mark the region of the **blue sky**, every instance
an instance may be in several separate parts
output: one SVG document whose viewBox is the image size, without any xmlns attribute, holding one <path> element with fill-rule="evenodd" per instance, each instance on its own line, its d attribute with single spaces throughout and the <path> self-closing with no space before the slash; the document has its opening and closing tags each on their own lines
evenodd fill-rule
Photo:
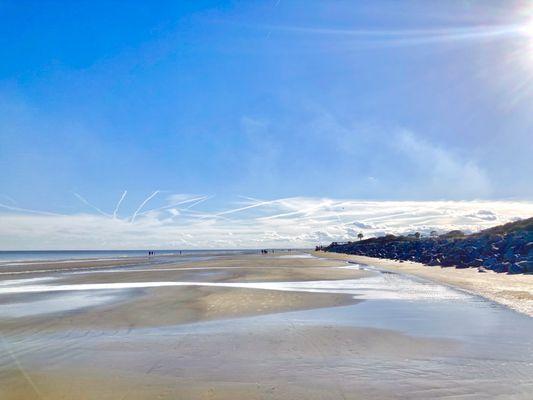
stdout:
<svg viewBox="0 0 533 400">
<path fill-rule="evenodd" d="M 533 116 L 533 6 L 531 2 L 493 1 L 272 1 L 104 2 L 27 2 L 4 1 L 0 3 L 0 202 L 4 215 L 25 217 L 41 212 L 77 217 L 84 214 L 111 216 L 123 192 L 128 191 L 115 217 L 130 221 L 137 208 L 154 193 L 142 210 L 172 205 L 173 195 L 188 199 L 208 197 L 197 206 L 202 212 L 218 213 L 263 201 L 286 198 L 385 201 L 533 201 L 533 164 L 531 160 Z"/>
</svg>

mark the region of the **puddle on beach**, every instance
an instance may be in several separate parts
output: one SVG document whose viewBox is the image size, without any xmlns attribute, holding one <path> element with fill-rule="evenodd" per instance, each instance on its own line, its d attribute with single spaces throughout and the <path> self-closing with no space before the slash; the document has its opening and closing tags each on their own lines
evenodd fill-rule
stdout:
<svg viewBox="0 0 533 400">
<path fill-rule="evenodd" d="M 96 306 L 116 301 L 118 297 L 116 294 L 104 293 L 87 293 L 67 292 L 50 297 L 42 298 L 38 298 L 32 301 L 27 301 L 15 302 L 7 304 L 0 304 L 0 318 L 16 318 L 43 315 L 57 313 L 61 313 Z"/>
<path fill-rule="evenodd" d="M 57 278 L 49 277 L 40 277 L 36 278 L 18 279 L 13 279 L 0 281 L 0 288 L 13 287 L 18 287 L 27 285 L 35 283 L 40 283 L 53 281 L 53 280 Z"/>
<path fill-rule="evenodd" d="M 311 259 L 316 258 L 314 259 L 318 258 L 310 254 L 296 254 L 294 255 L 287 255 L 277 256 L 278 258 L 287 259 Z"/>
</svg>

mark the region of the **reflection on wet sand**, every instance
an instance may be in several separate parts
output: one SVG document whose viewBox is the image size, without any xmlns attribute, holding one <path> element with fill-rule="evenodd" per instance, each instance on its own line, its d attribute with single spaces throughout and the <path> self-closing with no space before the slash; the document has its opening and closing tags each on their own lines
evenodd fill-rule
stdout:
<svg viewBox="0 0 533 400">
<path fill-rule="evenodd" d="M 170 259 L 163 263 L 104 270 L 83 264 L 83 272 L 57 267 L 52 274 L 33 274 L 6 276 L 0 283 L 0 332 L 2 336 L 2 352 L 0 356 L 0 399 L 76 398 L 81 399 L 254 399 L 451 398 L 455 397 L 492 398 L 497 396 L 527 399 L 533 387 L 533 341 L 527 333 L 533 328 L 532 319 L 449 288 L 395 274 L 385 274 L 372 268 L 346 267 L 346 263 L 303 256 L 289 257 L 243 255 L 221 256 L 176 264 Z M 445 321 L 453 321 L 454 328 L 444 332 Z"/>
</svg>

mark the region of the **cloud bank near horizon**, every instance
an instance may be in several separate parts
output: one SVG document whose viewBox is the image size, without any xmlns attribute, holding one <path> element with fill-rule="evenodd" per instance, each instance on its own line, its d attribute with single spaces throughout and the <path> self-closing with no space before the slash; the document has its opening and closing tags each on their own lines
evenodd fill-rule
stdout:
<svg viewBox="0 0 533 400">
<path fill-rule="evenodd" d="M 457 229 L 471 232 L 533 215 L 533 201 L 362 201 L 343 199 L 298 197 L 264 200 L 243 197 L 226 208 L 213 210 L 209 206 L 210 197 L 185 194 L 166 195 L 162 206 L 144 210 L 150 200 L 161 192 L 155 191 L 129 217 L 118 217 L 116 213 L 103 213 L 91 208 L 94 212 L 89 213 L 63 214 L 46 211 L 31 210 L 0 203 L 0 250 L 97 249 L 141 249 L 145 248 L 162 249 L 170 248 L 183 249 L 215 249 L 281 247 L 310 247 L 335 241 L 354 240 L 361 231 L 366 237 L 418 231 L 426 235 L 433 230 L 441 232 Z M 125 198 L 124 193 L 115 210 Z"/>
</svg>

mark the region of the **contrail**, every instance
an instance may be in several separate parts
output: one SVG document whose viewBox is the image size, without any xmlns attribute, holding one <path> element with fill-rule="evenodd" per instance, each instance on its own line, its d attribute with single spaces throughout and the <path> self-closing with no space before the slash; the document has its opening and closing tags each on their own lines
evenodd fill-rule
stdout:
<svg viewBox="0 0 533 400">
<path fill-rule="evenodd" d="M 239 195 L 238 197 L 249 201 L 256 202 L 264 202 L 265 200 L 247 196 Z"/>
<path fill-rule="evenodd" d="M 134 213 L 131 218 L 131 221 L 129 222 L 133 223 L 137 215 L 147 202 L 149 201 L 159 193 L 159 190 L 156 190 L 148 197 L 143 201 Z"/>
<path fill-rule="evenodd" d="M 183 211 L 186 211 L 190 217 L 196 218 L 200 220 L 212 219 L 213 220 L 221 219 L 227 221 L 236 221 L 229 218 L 211 213 L 203 212 L 199 212 L 186 208 L 187 209 L 183 209 Z"/>
<path fill-rule="evenodd" d="M 14 211 L 19 211 L 29 213 L 44 215 L 62 216 L 63 214 L 56 213 L 44 211 L 41 211 L 16 207 L 0 203 L 0 208 L 3 208 Z"/>
<path fill-rule="evenodd" d="M 95 206 L 89 202 L 84 198 L 82 196 L 75 192 L 72 193 L 81 201 L 88 206 L 92 208 L 101 214 L 108 217 L 111 217 L 111 215 L 107 213 L 106 213 L 99 208 Z"/>
<path fill-rule="evenodd" d="M 203 202 L 204 202 L 212 198 L 214 196 L 204 196 L 204 197 L 200 199 L 192 204 L 184 208 L 187 210 L 188 210 Z"/>
<path fill-rule="evenodd" d="M 257 220 L 267 220 L 290 216 L 294 215 L 303 214 L 309 213 L 311 211 L 315 211 L 320 209 L 328 205 L 328 203 L 326 202 L 322 202 L 315 206 L 307 207 L 308 208 L 303 208 L 299 210 L 292 211 L 269 216 L 257 218 Z M 316 218 L 316 215 L 311 217 Z M 299 219 L 302 219 L 306 217 L 303 217 Z"/>
<path fill-rule="evenodd" d="M 280 4 L 281 0 L 276 0 L 275 5 L 274 3 L 273 9 L 278 8 L 276 7 Z M 267 41 L 270 37 L 272 32 L 271 31 L 270 29 L 267 33 L 266 37 Z"/>
<path fill-rule="evenodd" d="M 122 202 L 126 196 L 127 192 L 127 190 L 125 190 L 122 195 L 120 199 L 117 204 L 113 213 L 113 218 L 116 218 L 117 213 Z"/>
<path fill-rule="evenodd" d="M 260 202 L 247 206 L 239 208 L 233 209 L 218 213 L 217 213 L 213 215 L 217 216 L 234 213 L 237 212 L 253 208 L 260 207 L 264 205 L 272 204 L 278 202 L 282 201 L 284 199 L 276 199 L 278 200 L 264 201 Z"/>
<path fill-rule="evenodd" d="M 148 210 L 141 213 L 138 213 L 138 215 L 143 215 L 153 211 L 157 211 L 164 210 L 166 209 L 175 207 L 179 205 L 188 203 L 205 199 L 209 196 L 201 196 L 203 197 L 198 197 L 190 199 L 185 200 L 180 202 L 169 205 L 164 206 Z"/>
</svg>

